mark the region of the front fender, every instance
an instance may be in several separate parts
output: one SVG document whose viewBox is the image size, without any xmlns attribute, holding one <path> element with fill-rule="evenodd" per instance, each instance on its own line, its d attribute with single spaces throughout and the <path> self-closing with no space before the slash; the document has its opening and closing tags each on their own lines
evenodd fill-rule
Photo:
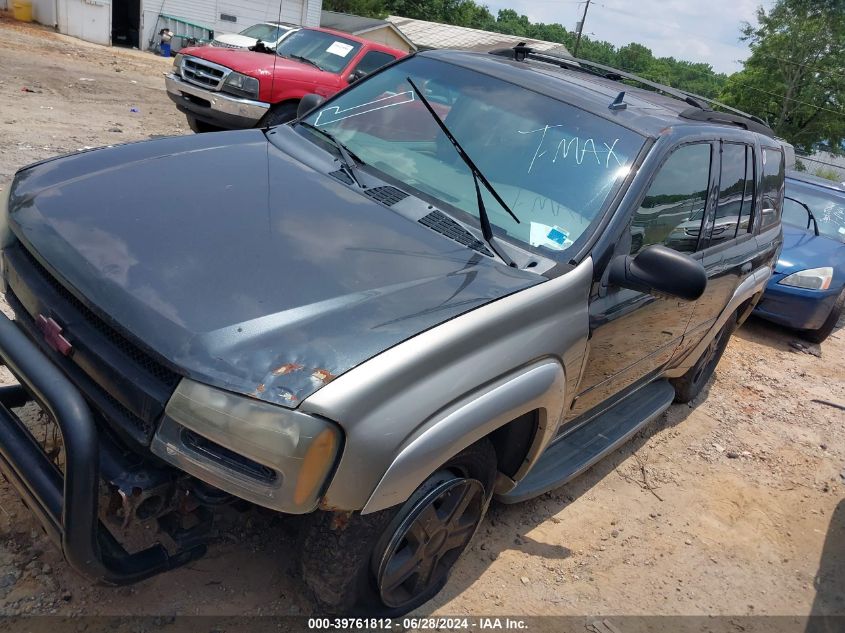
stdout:
<svg viewBox="0 0 845 633">
<path fill-rule="evenodd" d="M 407 442 L 391 464 L 362 510 L 363 514 L 388 508 L 404 501 L 438 467 L 465 448 L 523 414 L 538 410 L 538 428 L 528 455 L 537 455 L 544 449 L 553 435 L 564 411 L 565 373 L 562 366 L 555 360 L 549 358 L 485 386 L 439 412 L 425 423 Z M 527 469 L 523 467 L 517 475 L 523 477 Z"/>
</svg>

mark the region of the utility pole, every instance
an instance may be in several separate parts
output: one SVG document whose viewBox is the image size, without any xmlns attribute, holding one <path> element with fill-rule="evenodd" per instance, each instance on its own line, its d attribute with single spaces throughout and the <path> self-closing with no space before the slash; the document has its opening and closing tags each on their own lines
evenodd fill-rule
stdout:
<svg viewBox="0 0 845 633">
<path fill-rule="evenodd" d="M 573 56 L 577 57 L 580 42 L 584 25 L 591 0 L 586 0 L 585 5 L 584 12 L 581 21 L 577 25 L 577 32 L 576 41 L 574 47 Z"/>
</svg>

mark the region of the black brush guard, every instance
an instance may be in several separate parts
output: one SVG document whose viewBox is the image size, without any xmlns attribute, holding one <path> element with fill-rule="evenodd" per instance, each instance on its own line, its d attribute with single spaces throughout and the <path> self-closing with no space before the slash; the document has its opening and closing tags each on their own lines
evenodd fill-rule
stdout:
<svg viewBox="0 0 845 633">
<path fill-rule="evenodd" d="M 21 384 L 0 388 L 0 469 L 41 523 L 48 535 L 61 550 L 72 568 L 92 581 L 115 585 L 131 584 L 199 558 L 205 553 L 205 545 L 184 549 L 171 556 L 161 544 L 129 554 L 98 519 L 99 464 L 99 446 L 97 430 L 90 409 L 78 390 L 63 374 L 10 319 L 0 313 L 0 358 Z M 58 469 L 12 409 L 34 400 L 55 420 L 61 432 L 65 453 L 65 475 Z"/>
</svg>

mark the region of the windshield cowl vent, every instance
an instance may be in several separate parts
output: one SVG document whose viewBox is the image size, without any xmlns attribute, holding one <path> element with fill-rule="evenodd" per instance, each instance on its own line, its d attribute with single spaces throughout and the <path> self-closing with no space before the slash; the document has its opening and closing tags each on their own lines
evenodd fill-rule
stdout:
<svg viewBox="0 0 845 633">
<path fill-rule="evenodd" d="M 418 222 L 449 238 L 489 257 L 493 257 L 493 254 L 482 241 L 476 239 L 473 235 L 457 222 L 453 220 L 438 210 L 435 210 L 419 219 Z"/>
<path fill-rule="evenodd" d="M 364 193 L 370 198 L 387 206 L 392 206 L 408 197 L 409 194 L 394 187 L 390 186 L 380 186 L 365 190 Z"/>
<path fill-rule="evenodd" d="M 344 183 L 348 185 L 353 185 L 354 183 L 353 179 L 342 169 L 340 169 L 329 173 L 329 175 Z"/>
</svg>

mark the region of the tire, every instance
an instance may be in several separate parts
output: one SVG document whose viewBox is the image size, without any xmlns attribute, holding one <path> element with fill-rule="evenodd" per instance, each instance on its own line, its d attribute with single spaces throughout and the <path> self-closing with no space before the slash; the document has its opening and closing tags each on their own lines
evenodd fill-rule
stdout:
<svg viewBox="0 0 845 633">
<path fill-rule="evenodd" d="M 368 515 L 321 512 L 314 513 L 302 533 L 300 548 L 302 577 L 323 613 L 398 617 L 425 603 L 437 594 L 446 583 L 453 565 L 467 546 L 484 517 L 492 495 L 496 472 L 496 454 L 489 440 L 483 439 L 456 455 L 425 480 L 404 504 Z"/>
<path fill-rule="evenodd" d="M 812 342 L 821 343 L 828 338 L 836 326 L 842 314 L 845 303 L 845 289 L 840 294 L 833 306 L 831 311 L 824 323 L 817 330 L 807 330 L 802 332 L 803 337 Z"/>
<path fill-rule="evenodd" d="M 218 131 L 222 131 L 223 128 L 218 127 L 197 119 L 190 115 L 186 115 L 187 121 L 190 128 L 194 133 L 204 133 Z"/>
<path fill-rule="evenodd" d="M 291 102 L 273 105 L 260 121 L 256 127 L 270 127 L 287 123 L 295 118 L 299 103 Z"/>
<path fill-rule="evenodd" d="M 710 379 L 726 348 L 731 335 L 737 326 L 735 313 L 728 320 L 715 336 L 703 354 L 683 376 L 669 380 L 675 390 L 674 403 L 689 403 L 699 394 Z"/>
</svg>

